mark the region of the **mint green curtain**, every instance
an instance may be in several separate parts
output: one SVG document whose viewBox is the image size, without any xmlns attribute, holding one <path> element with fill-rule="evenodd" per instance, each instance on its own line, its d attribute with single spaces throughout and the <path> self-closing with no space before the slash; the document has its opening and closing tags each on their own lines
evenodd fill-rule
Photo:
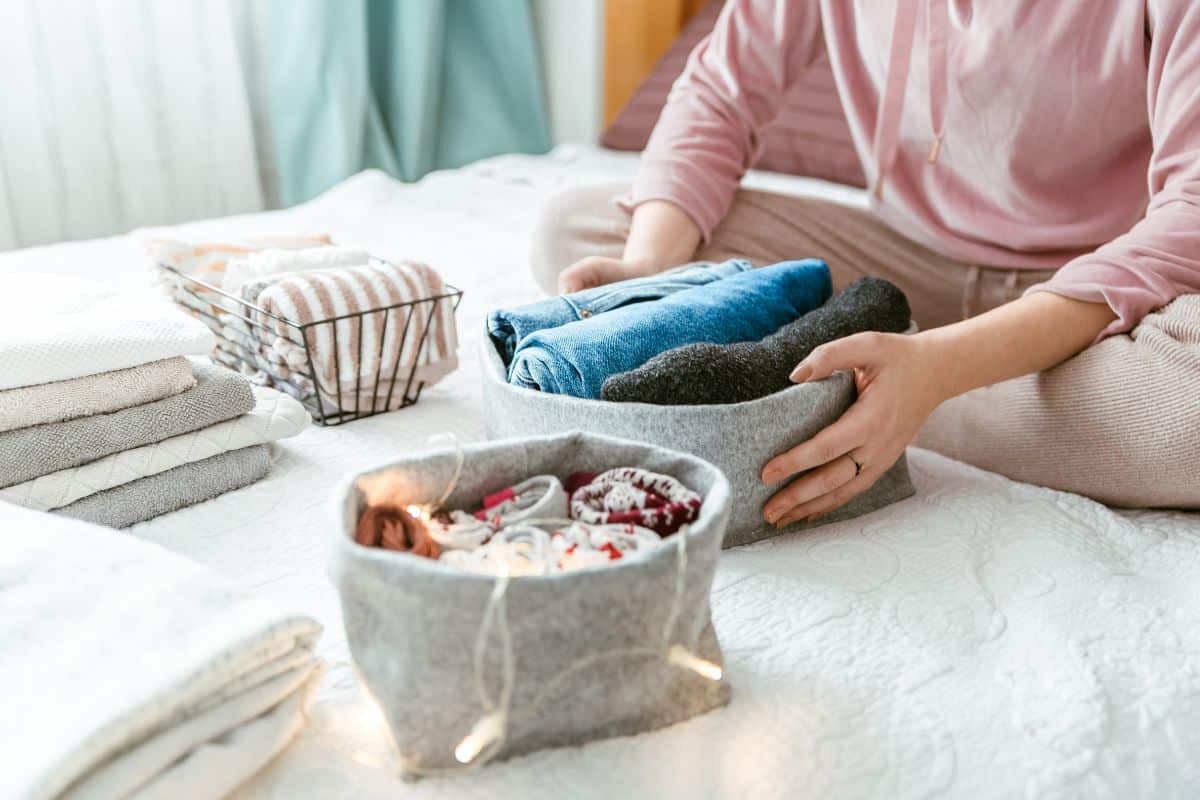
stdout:
<svg viewBox="0 0 1200 800">
<path fill-rule="evenodd" d="M 280 201 L 288 205 L 308 199 L 361 169 L 376 167 L 405 180 L 414 180 L 434 169 L 456 167 L 483 157 L 505 152 L 546 152 L 550 144 L 532 19 L 527 0 L 268 0 L 266 33 L 271 126 L 279 175 Z"/>
</svg>

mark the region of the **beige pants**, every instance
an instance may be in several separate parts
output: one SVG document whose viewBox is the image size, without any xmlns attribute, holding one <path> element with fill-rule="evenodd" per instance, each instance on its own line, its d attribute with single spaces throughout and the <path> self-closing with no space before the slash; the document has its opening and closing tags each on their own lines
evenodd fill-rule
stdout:
<svg viewBox="0 0 1200 800">
<path fill-rule="evenodd" d="M 1051 370 L 969 392 L 942 405 L 930 418 L 915 444 L 1018 480 L 1083 494 L 1117 506 L 1200 508 L 1200 296 L 1185 296 L 1146 318 L 1129 336 L 1112 336 Z M 1044 281 L 1054 271 L 1002 269 L 959 262 L 928 250 L 895 232 L 867 211 L 813 199 L 742 190 L 710 241 L 696 252 L 697 261 L 743 257 L 761 265 L 794 258 L 819 257 L 828 263 L 836 290 L 865 275 L 881 276 L 899 286 L 909 298 L 915 320 L 925 330 L 991 309 L 1017 297 L 1029 286 Z M 559 271 L 589 254 L 620 257 L 629 228 L 629 215 L 615 201 L 627 192 L 627 185 L 609 184 L 572 189 L 548 203 L 533 241 L 532 269 L 541 287 L 553 293 Z"/>
</svg>

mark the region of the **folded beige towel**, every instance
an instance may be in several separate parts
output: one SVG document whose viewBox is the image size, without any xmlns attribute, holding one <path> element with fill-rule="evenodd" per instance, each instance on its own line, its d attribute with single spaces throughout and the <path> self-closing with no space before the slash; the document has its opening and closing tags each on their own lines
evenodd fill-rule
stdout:
<svg viewBox="0 0 1200 800">
<path fill-rule="evenodd" d="M 174 396 L 194 387 L 196 383 L 189 360 L 180 356 L 122 369 L 76 378 L 0 391 L 0 432 L 108 413 Z"/>
</svg>

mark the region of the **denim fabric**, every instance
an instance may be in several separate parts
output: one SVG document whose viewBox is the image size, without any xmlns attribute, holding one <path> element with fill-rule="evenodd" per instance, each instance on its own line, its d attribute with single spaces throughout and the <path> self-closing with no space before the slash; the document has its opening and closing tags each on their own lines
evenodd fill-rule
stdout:
<svg viewBox="0 0 1200 800">
<path fill-rule="evenodd" d="M 657 275 L 624 281 L 527 304 L 514 309 L 495 310 L 488 315 L 487 329 L 506 365 L 510 363 L 519 344 L 524 338 L 537 331 L 562 325 L 636 303 L 657 300 L 677 292 L 725 278 L 753 268 L 749 260 L 735 259 L 721 263 L 701 262 L 685 265 Z"/>
<path fill-rule="evenodd" d="M 509 382 L 517 386 L 596 400 L 606 377 L 635 368 L 654 356 L 679 346 L 698 342 L 727 343 L 761 339 L 824 303 L 832 293 L 831 279 L 824 261 L 809 259 L 782 263 L 746 271 L 715 282 L 680 291 L 655 302 L 629 305 L 601 314 L 531 334 L 519 343 L 510 368 Z"/>
</svg>

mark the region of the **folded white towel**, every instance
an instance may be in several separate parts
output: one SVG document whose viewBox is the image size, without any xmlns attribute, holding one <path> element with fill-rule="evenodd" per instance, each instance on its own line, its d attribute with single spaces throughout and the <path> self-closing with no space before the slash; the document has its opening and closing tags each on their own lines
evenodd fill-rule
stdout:
<svg viewBox="0 0 1200 800">
<path fill-rule="evenodd" d="M 369 263 L 369 254 L 363 249 L 340 246 L 328 246 L 303 249 L 268 249 L 233 258 L 227 262 L 221 285 L 222 290 L 236 296 L 243 285 L 251 281 L 288 273 L 342 267 L 365 266 Z"/>
<path fill-rule="evenodd" d="M 0 525 L 5 543 L 0 552 L 0 615 L 4 620 L 4 647 L 0 647 L 0 741 L 4 742 L 4 768 L 0 770 L 0 798 L 219 797 L 238 785 L 284 747 L 301 724 L 321 668 L 311 652 L 321 627 L 306 615 L 281 609 L 233 586 L 212 572 L 159 547 L 113 531 L 0 503 Z"/>
<path fill-rule="evenodd" d="M 97 284 L 51 276 L 20 275 L 0 278 L 0 390 L 59 381 L 123 369 L 176 356 L 206 354 L 215 344 L 210 330 L 155 294 L 118 294 Z"/>
<path fill-rule="evenodd" d="M 76 467 L 55 471 L 0 490 L 0 500 L 38 510 L 49 510 L 60 508 L 84 497 L 186 464 L 199 461 L 219 454 L 274 441 L 299 434 L 311 420 L 309 414 L 298 401 L 273 389 L 257 386 L 253 388 L 255 398 L 255 409 L 238 417 L 158 442 L 112 454 Z"/>
</svg>

